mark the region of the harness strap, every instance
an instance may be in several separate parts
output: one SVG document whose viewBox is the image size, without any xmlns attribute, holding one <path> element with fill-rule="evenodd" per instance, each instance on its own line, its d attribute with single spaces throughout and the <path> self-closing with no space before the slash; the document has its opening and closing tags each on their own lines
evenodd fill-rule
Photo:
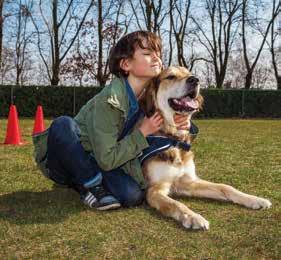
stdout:
<svg viewBox="0 0 281 260">
<path fill-rule="evenodd" d="M 149 147 L 143 150 L 143 151 L 138 157 L 140 161 L 141 165 L 147 159 L 156 155 L 168 149 L 173 146 L 173 147 L 177 147 L 186 151 L 188 151 L 191 149 L 191 145 L 185 142 L 179 141 L 178 140 L 163 136 L 153 136 L 151 135 L 146 137 L 149 144 Z"/>
</svg>

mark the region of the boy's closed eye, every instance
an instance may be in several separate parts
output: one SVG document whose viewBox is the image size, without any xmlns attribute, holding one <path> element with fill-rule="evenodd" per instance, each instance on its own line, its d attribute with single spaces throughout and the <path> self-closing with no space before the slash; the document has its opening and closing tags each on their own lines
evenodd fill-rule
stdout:
<svg viewBox="0 0 281 260">
<path fill-rule="evenodd" d="M 160 54 L 159 53 L 155 53 L 149 52 L 150 53 L 144 52 L 143 55 L 146 56 L 150 56 L 160 58 Z"/>
<path fill-rule="evenodd" d="M 151 55 L 152 53 L 152 51 L 147 49 L 145 49 L 144 51 L 143 49 L 143 54 L 146 55 Z"/>
</svg>

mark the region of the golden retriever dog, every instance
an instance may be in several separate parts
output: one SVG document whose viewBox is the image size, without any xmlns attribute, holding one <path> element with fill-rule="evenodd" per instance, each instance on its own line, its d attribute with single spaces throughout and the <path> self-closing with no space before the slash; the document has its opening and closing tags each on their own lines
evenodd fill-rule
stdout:
<svg viewBox="0 0 281 260">
<path fill-rule="evenodd" d="M 171 195 L 189 196 L 228 201 L 239 204 L 252 209 L 256 209 L 271 208 L 271 203 L 269 200 L 244 193 L 228 185 L 210 182 L 200 179 L 196 174 L 194 159 L 194 154 L 190 151 L 184 150 L 175 146 L 173 146 L 168 149 L 146 160 L 142 166 L 143 172 L 148 184 L 148 188 L 146 198 L 149 205 L 158 210 L 163 214 L 173 218 L 178 221 L 187 229 L 198 229 L 209 230 L 209 222 L 199 214 L 193 211 L 182 203 L 170 197 Z M 184 67 L 169 67 L 162 72 L 157 78 L 152 80 L 148 86 L 145 96 L 140 100 L 140 104 L 146 115 L 150 115 L 157 110 L 161 113 L 164 119 L 163 126 L 158 135 L 167 136 L 183 142 L 191 143 L 192 139 L 189 130 L 177 130 L 176 126 L 173 119 L 174 114 L 180 114 L 187 115 L 189 119 L 196 112 L 202 107 L 203 99 L 200 93 L 199 80 L 195 77 Z"/>
</svg>

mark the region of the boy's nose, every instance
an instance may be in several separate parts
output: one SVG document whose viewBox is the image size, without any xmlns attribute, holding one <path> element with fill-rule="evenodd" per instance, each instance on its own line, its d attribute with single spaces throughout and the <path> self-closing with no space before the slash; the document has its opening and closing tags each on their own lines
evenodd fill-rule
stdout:
<svg viewBox="0 0 281 260">
<path fill-rule="evenodd" d="M 156 52 L 152 52 L 152 54 L 151 54 L 154 60 L 155 59 L 160 59 L 159 53 L 158 55 Z"/>
<path fill-rule="evenodd" d="M 152 58 L 153 60 L 157 60 L 158 58 L 156 54 L 152 54 Z"/>
</svg>

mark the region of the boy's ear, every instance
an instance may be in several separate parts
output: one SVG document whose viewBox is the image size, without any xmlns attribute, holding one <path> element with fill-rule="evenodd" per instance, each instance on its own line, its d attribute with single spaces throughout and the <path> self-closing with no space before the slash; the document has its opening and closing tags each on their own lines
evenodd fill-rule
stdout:
<svg viewBox="0 0 281 260">
<path fill-rule="evenodd" d="M 127 71 L 128 71 L 129 67 L 129 60 L 127 59 L 122 59 L 121 58 L 120 63 L 119 65 L 122 70 Z"/>
<path fill-rule="evenodd" d="M 155 78 L 153 78 L 148 84 L 146 88 L 145 94 L 143 96 L 139 101 L 140 106 L 147 117 L 149 117 L 153 115 L 155 113 L 156 109 L 155 105 L 156 95 L 160 82 L 159 78 L 157 77 Z"/>
</svg>

